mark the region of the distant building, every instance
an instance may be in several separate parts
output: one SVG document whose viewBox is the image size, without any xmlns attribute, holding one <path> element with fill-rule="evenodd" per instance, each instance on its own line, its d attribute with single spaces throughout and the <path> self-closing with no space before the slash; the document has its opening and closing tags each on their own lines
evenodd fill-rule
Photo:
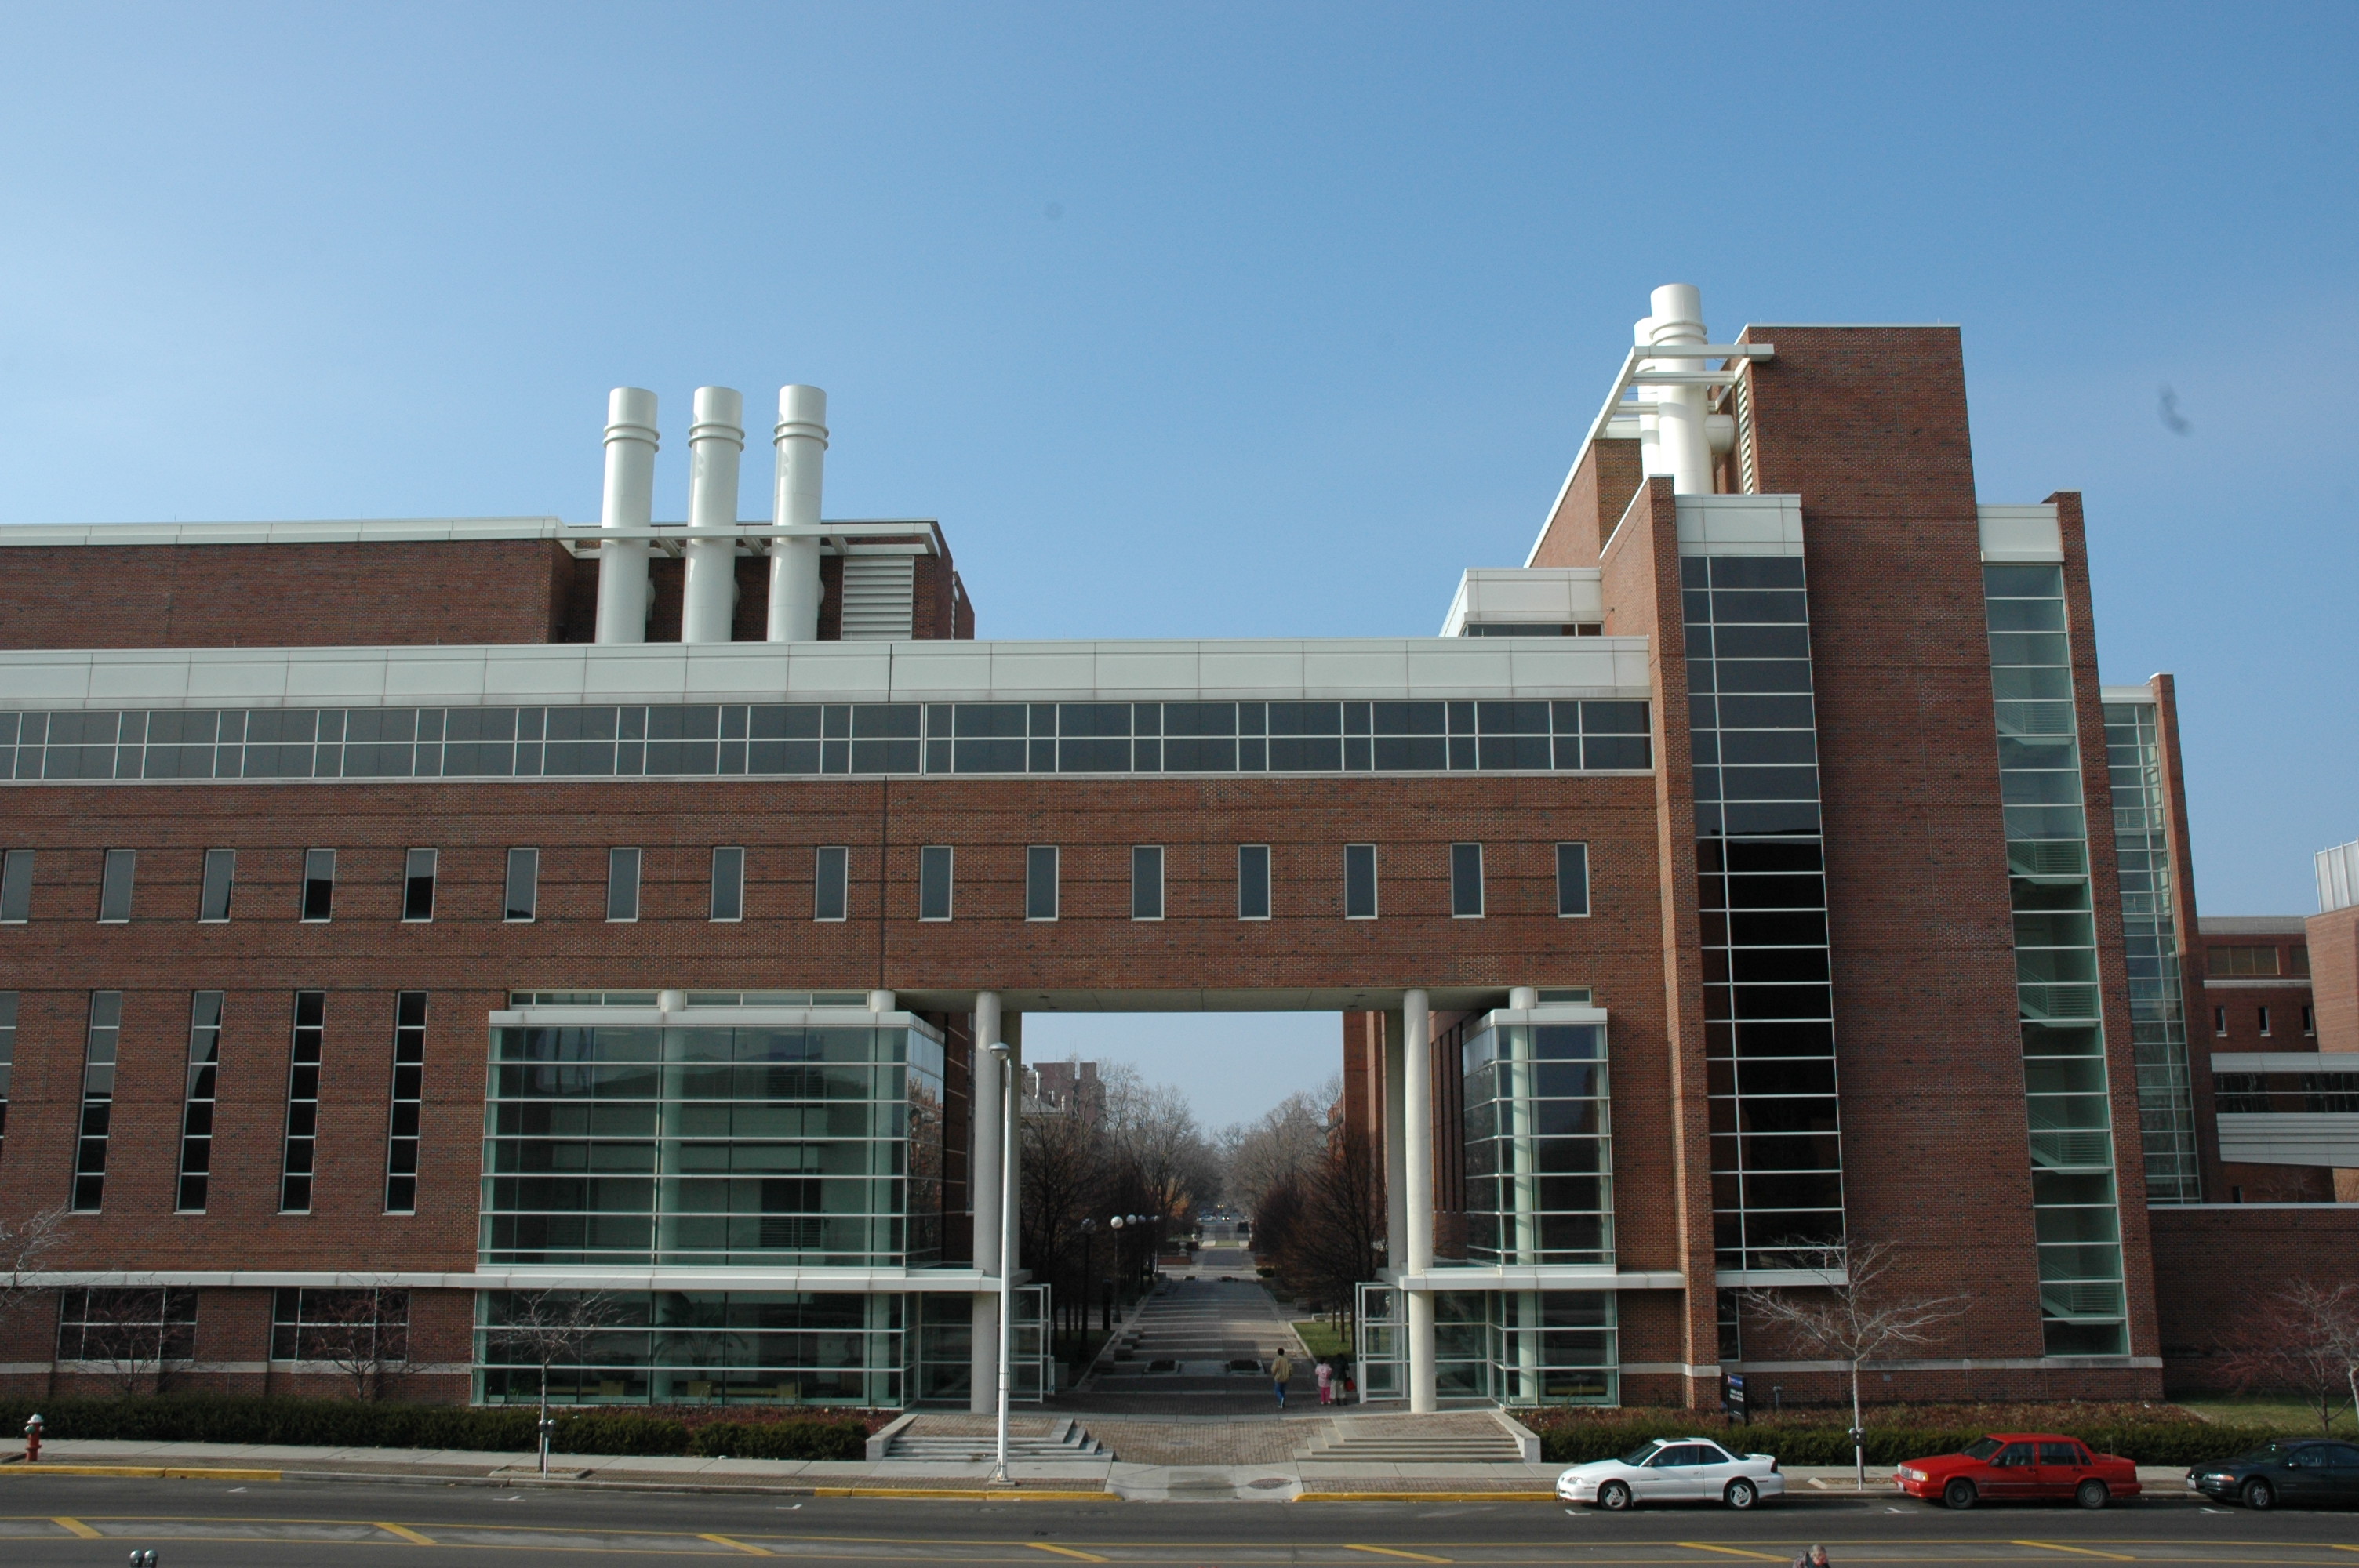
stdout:
<svg viewBox="0 0 2359 1568">
<path fill-rule="evenodd" d="M 1026 1113 L 1075 1116 L 1093 1124 L 1103 1114 L 1104 1088 L 1097 1063 L 1070 1060 L 1047 1062 L 1026 1067 Z"/>
</svg>

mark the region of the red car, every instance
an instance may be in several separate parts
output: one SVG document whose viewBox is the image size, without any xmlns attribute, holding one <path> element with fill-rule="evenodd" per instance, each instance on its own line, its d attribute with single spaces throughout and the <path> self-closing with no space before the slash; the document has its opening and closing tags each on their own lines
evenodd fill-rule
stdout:
<svg viewBox="0 0 2359 1568">
<path fill-rule="evenodd" d="M 2114 1498 L 2137 1497 L 2141 1489 L 2132 1460 L 2093 1452 L 2076 1439 L 2051 1433 L 2011 1433 L 1987 1435 L 1956 1454 L 1908 1460 L 1895 1470 L 1895 1485 L 1905 1493 L 1954 1509 L 1970 1509 L 1979 1500 L 2071 1499 L 2084 1509 L 2102 1509 Z"/>
</svg>

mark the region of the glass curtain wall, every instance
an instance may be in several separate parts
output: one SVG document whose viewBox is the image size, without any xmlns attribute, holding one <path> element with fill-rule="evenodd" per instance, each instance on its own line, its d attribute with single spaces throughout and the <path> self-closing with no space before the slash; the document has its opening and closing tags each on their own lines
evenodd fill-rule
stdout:
<svg viewBox="0 0 2359 1568">
<path fill-rule="evenodd" d="M 495 1029 L 484 1163 L 481 1253 L 484 1265 L 582 1264 L 695 1266 L 762 1265 L 898 1268 L 940 1260 L 943 1045 L 919 1026 L 647 1027 L 593 1025 Z"/>
<path fill-rule="evenodd" d="M 1991 564 L 1984 567 L 1987 618 L 2015 936 L 2045 1346 L 2049 1355 L 2121 1355 L 2127 1349 L 2116 1187 L 2067 615 L 2060 565 Z"/>
<path fill-rule="evenodd" d="M 1803 560 L 1799 557 L 1682 556 L 1681 564 L 1698 838 L 1699 903 L 1704 978 L 1716 1258 L 1724 1270 L 1814 1266 L 1844 1239 L 1843 1180 L 1808 605 Z"/>
<path fill-rule="evenodd" d="M 1554 1403 L 1612 1404 L 1619 1402 L 1614 1295 L 1612 1292 L 1436 1292 L 1436 1392 L 1443 1399 L 1487 1399 L 1511 1405 Z"/>
<path fill-rule="evenodd" d="M 2157 707 L 2150 703 L 2107 704 L 2104 708 L 2147 1200 L 2150 1205 L 2197 1204 L 2202 1202 L 2182 988 L 2180 951 L 2173 910 L 2174 891 Z"/>
<path fill-rule="evenodd" d="M 1605 1033 L 1600 1024 L 1485 1023 L 1463 1044 L 1467 1254 L 1475 1262 L 1527 1265 L 1547 1263 L 1611 1264 L 1614 1260 L 1612 1173 Z"/>
</svg>

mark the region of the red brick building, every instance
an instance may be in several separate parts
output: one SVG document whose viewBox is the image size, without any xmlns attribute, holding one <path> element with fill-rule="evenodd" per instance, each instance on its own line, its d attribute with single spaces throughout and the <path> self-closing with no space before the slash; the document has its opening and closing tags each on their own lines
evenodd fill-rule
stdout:
<svg viewBox="0 0 2359 1568">
<path fill-rule="evenodd" d="M 909 1402 L 981 1399 L 995 1379 L 1002 1155 L 1025 1011 L 1310 1009 L 1345 1015 L 1348 1115 L 1385 1153 L 1393 1227 L 1364 1385 L 1409 1398 L 1711 1402 L 1723 1368 L 1769 1371 L 1798 1394 L 1832 1369 L 1745 1339 L 1733 1292 L 1824 1282 L 1856 1240 L 1899 1243 L 1909 1285 L 1975 1292 L 1951 1344 L 1890 1370 L 1903 1394 L 2152 1396 L 2162 1384 L 2154 1214 L 2223 1195 L 2208 1074 L 2190 1047 L 2204 977 L 2180 972 L 2194 913 L 2169 683 L 2101 688 L 2078 496 L 1991 507 L 1976 497 L 1956 328 L 1754 327 L 1714 345 L 1679 287 L 1662 290 L 1522 568 L 1469 571 L 1439 638 L 1285 642 L 983 643 L 940 528 L 819 518 L 824 400 L 782 393 L 774 520 L 737 519 L 735 394 L 699 393 L 689 524 L 652 521 L 653 395 L 615 394 L 601 524 L 538 520 L 6 529 L 0 584 L 0 992 L 7 1061 L 0 1190 L 15 1206 L 70 1206 L 55 1311 L 0 1326 L 0 1377 L 38 1387 L 117 1375 L 128 1346 L 190 1381 L 273 1390 L 333 1375 L 362 1325 L 418 1396 L 508 1398 L 516 1359 L 503 1326 L 536 1292 L 604 1291 L 614 1319 L 565 1385 L 572 1399 Z"/>
</svg>

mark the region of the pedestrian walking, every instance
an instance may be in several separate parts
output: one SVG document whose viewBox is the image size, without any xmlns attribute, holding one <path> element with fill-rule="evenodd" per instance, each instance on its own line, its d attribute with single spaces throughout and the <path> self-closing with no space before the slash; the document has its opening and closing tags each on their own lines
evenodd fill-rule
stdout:
<svg viewBox="0 0 2359 1568">
<path fill-rule="evenodd" d="M 1270 1369 L 1274 1383 L 1277 1407 L 1282 1411 L 1286 1406 L 1288 1388 L 1293 1371 L 1292 1363 L 1282 1349 L 1277 1354 Z"/>
<path fill-rule="evenodd" d="M 1330 1360 L 1321 1357 L 1316 1368 L 1316 1379 L 1319 1394 L 1319 1403 L 1323 1407 L 1333 1404 L 1333 1390 L 1334 1368 Z"/>
</svg>

